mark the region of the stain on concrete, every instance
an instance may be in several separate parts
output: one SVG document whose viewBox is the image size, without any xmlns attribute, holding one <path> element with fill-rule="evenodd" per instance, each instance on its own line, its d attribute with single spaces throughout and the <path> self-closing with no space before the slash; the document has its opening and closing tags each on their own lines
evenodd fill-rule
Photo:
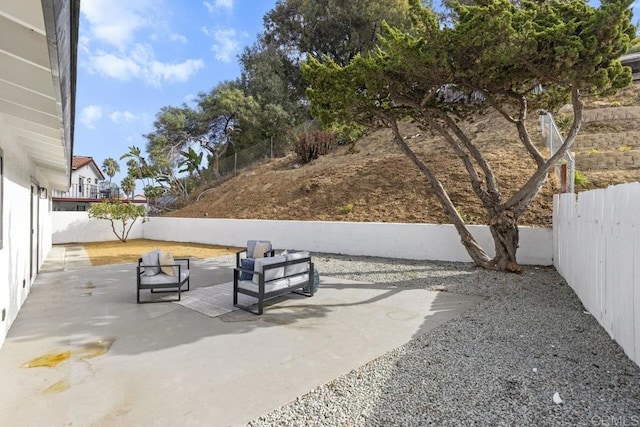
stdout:
<svg viewBox="0 0 640 427">
<path fill-rule="evenodd" d="M 33 359 L 21 365 L 22 368 L 47 367 L 52 368 L 72 357 L 82 360 L 98 357 L 108 352 L 115 340 L 115 338 L 103 338 L 83 344 L 79 348 L 72 350 L 57 352 L 51 352 L 39 357 Z"/>
<path fill-rule="evenodd" d="M 56 366 L 62 362 L 68 360 L 71 356 L 71 351 L 65 351 L 61 352 L 52 352 L 36 358 L 32 359 L 32 360 L 21 365 L 22 368 L 47 367 L 51 368 Z"/>
<path fill-rule="evenodd" d="M 62 380 L 53 384 L 53 385 L 42 391 L 43 394 L 50 394 L 59 393 L 64 391 L 68 389 L 70 385 L 69 385 L 68 381 L 64 380 Z"/>
</svg>

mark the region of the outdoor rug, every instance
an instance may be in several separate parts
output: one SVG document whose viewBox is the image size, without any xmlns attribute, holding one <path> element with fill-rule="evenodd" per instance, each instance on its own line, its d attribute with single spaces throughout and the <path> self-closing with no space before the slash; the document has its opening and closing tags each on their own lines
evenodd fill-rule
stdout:
<svg viewBox="0 0 640 427">
<path fill-rule="evenodd" d="M 182 293 L 181 300 L 173 302 L 180 305 L 211 317 L 216 317 L 221 315 L 239 309 L 233 306 L 233 282 L 227 282 L 222 284 L 206 287 L 199 288 Z M 239 293 L 238 298 L 239 305 L 250 305 L 255 303 L 257 299 Z"/>
</svg>

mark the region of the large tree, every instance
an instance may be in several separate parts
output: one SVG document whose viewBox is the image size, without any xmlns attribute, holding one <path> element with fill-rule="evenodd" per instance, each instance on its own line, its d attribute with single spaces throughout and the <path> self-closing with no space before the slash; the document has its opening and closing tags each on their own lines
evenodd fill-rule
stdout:
<svg viewBox="0 0 640 427">
<path fill-rule="evenodd" d="M 346 64 L 356 55 L 374 49 L 383 20 L 399 27 L 408 26 L 408 0 L 279 0 L 274 8 L 264 16 L 264 30 L 254 45 L 245 49 L 240 57 L 242 72 L 240 83 L 246 94 L 252 96 L 265 110 L 277 106 L 298 123 L 309 118 L 305 92 L 307 85 L 301 74 L 300 61 L 309 56 L 316 57 L 327 56 L 341 64 Z"/>
<path fill-rule="evenodd" d="M 481 0 L 469 5 L 454 3 L 451 21 L 445 26 L 431 9 L 423 7 L 418 0 L 411 0 L 412 30 L 388 27 L 377 51 L 372 55 L 357 56 L 346 66 L 327 58 L 323 62 L 310 58 L 304 67 L 305 76 L 312 84 L 309 96 L 315 111 L 327 123 L 346 120 L 366 124 L 381 122 L 393 129 L 396 143 L 425 176 L 476 265 L 489 269 L 519 271 L 516 256 L 519 238 L 517 221 L 544 184 L 549 171 L 571 146 L 581 126 L 583 107 L 582 94 L 611 91 L 628 85 L 631 80 L 630 70 L 621 66 L 619 59 L 636 33 L 630 22 L 630 0 L 607 0 L 597 9 L 581 0 L 537 1 Z M 490 258 L 469 231 L 434 170 L 414 152 L 400 131 L 399 120 L 411 119 L 441 135 L 465 167 L 473 190 L 485 208 L 495 247 L 495 258 Z M 492 107 L 517 129 L 518 137 L 537 168 L 521 188 L 505 200 L 500 190 L 494 171 L 471 135 L 465 132 L 461 120 Z M 569 100 L 573 106 L 573 122 L 561 148 L 550 157 L 545 157 L 532 141 L 527 125 L 528 112 L 538 107 L 557 107 Z M 545 91 L 534 90 L 542 85 Z"/>
<path fill-rule="evenodd" d="M 266 45 L 276 45 L 291 58 L 301 59 L 305 55 L 316 57 L 326 56 L 342 65 L 346 64 L 358 54 L 369 51 L 375 46 L 382 20 L 399 28 L 409 23 L 407 18 L 408 4 L 407 0 L 279 0 L 274 8 L 264 16 L 264 41 Z"/>
</svg>

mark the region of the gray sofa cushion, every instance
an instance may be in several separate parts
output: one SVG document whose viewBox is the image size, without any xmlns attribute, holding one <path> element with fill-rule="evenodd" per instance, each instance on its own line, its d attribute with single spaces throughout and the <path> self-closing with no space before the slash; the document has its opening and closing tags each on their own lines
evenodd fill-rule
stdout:
<svg viewBox="0 0 640 427">
<path fill-rule="evenodd" d="M 287 265 L 285 268 L 285 276 L 307 272 L 309 268 L 309 264 L 305 262 L 300 262 L 302 263 L 298 263 L 291 265 Z M 309 252 L 305 251 L 298 252 L 288 253 L 285 256 L 287 261 L 300 259 L 304 258 L 308 258 L 310 256 Z"/>
<path fill-rule="evenodd" d="M 263 272 L 263 266 L 277 263 L 286 262 L 286 256 L 274 256 L 276 257 L 255 258 L 254 272 Z M 264 278 L 265 282 L 284 277 L 285 267 L 283 266 L 278 268 L 268 269 L 266 272 Z M 253 276 L 253 283 L 259 283 L 259 276 L 255 274 Z"/>
<path fill-rule="evenodd" d="M 175 276 L 169 276 L 165 274 L 157 274 L 153 276 L 144 276 L 144 275 L 140 277 L 140 284 L 145 285 L 152 285 L 169 284 L 178 282 L 177 277 Z M 189 276 L 189 270 L 183 268 L 180 274 L 180 283 L 186 280 Z"/>
</svg>

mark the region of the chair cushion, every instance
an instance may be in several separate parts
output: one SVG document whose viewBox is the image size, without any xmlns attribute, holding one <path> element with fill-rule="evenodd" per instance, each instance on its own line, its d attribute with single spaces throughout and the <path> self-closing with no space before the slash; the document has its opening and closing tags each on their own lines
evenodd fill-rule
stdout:
<svg viewBox="0 0 640 427">
<path fill-rule="evenodd" d="M 174 258 L 171 254 L 167 252 L 161 251 L 159 255 L 159 260 L 160 268 L 161 272 L 169 276 L 176 276 L 176 268 L 171 266 L 175 264 Z"/>
<path fill-rule="evenodd" d="M 241 268 L 245 270 L 249 270 L 254 271 L 254 267 L 255 261 L 253 258 L 244 258 L 240 260 L 241 264 Z M 254 274 L 252 274 L 248 272 L 241 272 L 241 274 L 239 280 L 251 280 L 253 275 Z"/>
<path fill-rule="evenodd" d="M 158 249 L 151 251 L 142 255 L 142 262 L 144 266 L 144 272 L 146 276 L 154 276 L 160 273 L 159 260 L 159 256 L 160 252 Z"/>
<path fill-rule="evenodd" d="M 254 249 L 252 253 L 252 256 L 248 256 L 248 258 L 260 258 L 264 257 L 267 252 L 271 250 L 271 243 L 267 241 L 258 241 L 255 245 Z"/>
<path fill-rule="evenodd" d="M 257 272 L 263 272 L 263 266 L 277 263 L 286 262 L 286 256 L 277 256 L 273 257 L 255 258 L 254 271 Z M 266 272 L 264 278 L 265 282 L 284 277 L 284 273 L 285 267 L 283 266 L 278 268 L 268 269 Z M 259 283 L 259 277 L 256 273 L 253 276 L 253 283 Z"/>
<path fill-rule="evenodd" d="M 305 262 L 300 262 L 302 263 L 298 263 L 291 265 L 287 265 L 285 268 L 285 276 L 289 276 L 291 275 L 303 273 L 308 271 L 309 267 L 309 263 Z M 300 259 L 304 258 L 308 258 L 310 256 L 309 252 L 305 251 L 298 252 L 288 253 L 285 256 L 287 261 Z"/>
<path fill-rule="evenodd" d="M 140 277 L 140 284 L 145 285 L 160 285 L 175 284 L 184 282 L 189 276 L 189 270 L 183 268 L 180 275 L 180 279 L 178 282 L 177 277 L 173 276 L 169 276 L 165 274 L 158 274 L 154 276 L 144 276 Z"/>
</svg>

